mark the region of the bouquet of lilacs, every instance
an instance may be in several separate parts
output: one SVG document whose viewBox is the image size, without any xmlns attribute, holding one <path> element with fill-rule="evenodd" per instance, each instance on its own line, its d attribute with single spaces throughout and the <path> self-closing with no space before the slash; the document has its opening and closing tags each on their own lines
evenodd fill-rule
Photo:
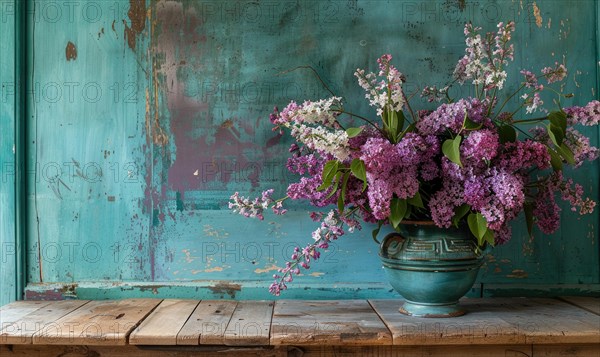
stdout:
<svg viewBox="0 0 600 357">
<path fill-rule="evenodd" d="M 379 73 L 367 73 L 360 68 L 354 73 L 370 105 L 375 108 L 378 121 L 347 112 L 340 97 L 298 103 L 292 102 L 279 112 L 276 107 L 269 120 L 280 130 L 288 130 L 296 142 L 291 147 L 286 169 L 301 176 L 299 181 L 289 185 L 286 198 L 272 199 L 273 190 L 264 191 L 262 196 L 252 200 L 234 193 L 228 206 L 242 215 L 262 219 L 264 210 L 271 207 L 276 214 L 286 213 L 283 203 L 286 199 L 306 200 L 316 207 L 333 207 L 327 213 L 313 212 L 310 217 L 321 224 L 312 234 L 313 242 L 302 248 L 297 247 L 285 267 L 281 268 L 270 288 L 272 294 L 279 295 L 302 269 L 309 269 L 310 265 L 331 242 L 344 234 L 361 228 L 361 221 L 378 225 L 373 232 L 374 240 L 383 224 L 397 229 L 403 220 L 432 221 L 439 227 L 467 225 L 480 246 L 506 243 L 511 237 L 511 222 L 523 211 L 530 235 L 535 224 L 543 233 L 550 234 L 559 227 L 559 207 L 554 199 L 559 195 L 581 214 L 592 212 L 596 202 L 583 197 L 583 187 L 562 175 L 565 166 L 578 167 L 584 162 L 598 159 L 599 151 L 574 127 L 597 125 L 600 119 L 600 102 L 594 100 L 585 106 L 562 107 L 561 99 L 571 97 L 552 89 L 567 77 L 567 68 L 562 64 L 544 68 L 537 73 L 522 69 L 523 80 L 520 87 L 503 101 L 498 99 L 507 77 L 505 68 L 513 58 L 513 45 L 509 42 L 516 26 L 512 23 L 499 23 L 497 33 L 480 34 L 481 29 L 470 24 L 465 25 L 466 53 L 456 66 L 451 84 L 442 88 L 426 87 L 421 94 L 431 102 L 443 102 L 434 110 L 413 111 L 403 88 L 405 76 L 391 64 L 392 55 L 383 55 L 378 59 Z M 474 96 L 456 100 L 449 95 L 449 87 L 469 83 L 474 86 Z M 551 109 L 545 109 L 540 93 L 550 91 L 557 96 Z M 364 126 L 344 127 L 343 117 L 364 121 Z M 520 106 L 508 111 L 505 106 L 511 99 L 518 99 Z"/>
</svg>

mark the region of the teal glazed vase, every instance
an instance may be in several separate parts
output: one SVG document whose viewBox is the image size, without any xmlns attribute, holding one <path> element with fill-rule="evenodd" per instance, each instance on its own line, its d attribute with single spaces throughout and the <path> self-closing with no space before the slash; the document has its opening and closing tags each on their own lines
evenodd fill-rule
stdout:
<svg viewBox="0 0 600 357">
<path fill-rule="evenodd" d="M 403 314 L 420 317 L 450 317 L 461 316 L 467 312 L 458 305 L 458 300 L 471 289 L 477 277 L 479 269 L 483 261 L 484 253 L 471 236 L 468 227 L 458 228 L 440 228 L 430 221 L 419 221 L 400 224 L 399 233 L 390 233 L 381 242 L 379 254 L 391 285 L 405 300 L 399 310 Z"/>
</svg>

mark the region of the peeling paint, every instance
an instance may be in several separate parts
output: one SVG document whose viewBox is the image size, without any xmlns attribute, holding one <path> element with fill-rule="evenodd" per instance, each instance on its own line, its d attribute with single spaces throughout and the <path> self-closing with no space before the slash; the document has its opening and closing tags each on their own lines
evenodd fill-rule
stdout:
<svg viewBox="0 0 600 357">
<path fill-rule="evenodd" d="M 130 49 L 135 51 L 136 45 L 136 36 L 140 34 L 144 31 L 146 22 L 146 13 L 145 0 L 130 0 L 130 7 L 128 13 L 131 24 L 130 28 L 125 21 L 124 37 L 127 42 Z M 113 24 L 113 31 L 114 29 L 114 22 Z"/>
<path fill-rule="evenodd" d="M 271 265 L 271 266 L 263 268 L 256 268 L 254 271 L 254 273 L 259 274 L 267 273 L 272 271 L 276 271 L 280 269 L 281 268 L 274 264 Z"/>
<path fill-rule="evenodd" d="M 543 27 L 542 26 L 543 18 L 542 18 L 540 10 L 536 3 L 537 2 L 533 2 L 532 8 L 533 6 L 533 16 L 535 17 L 536 21 L 536 26 L 539 28 Z"/>
<path fill-rule="evenodd" d="M 67 61 L 76 60 L 77 58 L 77 50 L 75 45 L 70 41 L 69 41 L 66 46 L 65 53 L 66 51 L 66 59 Z"/>
<path fill-rule="evenodd" d="M 523 270 L 517 269 L 516 269 L 511 272 L 512 273 L 506 276 L 509 278 L 514 278 L 521 279 L 526 278 L 528 277 L 528 273 Z"/>
<path fill-rule="evenodd" d="M 236 293 L 241 291 L 241 284 L 236 284 L 224 282 L 220 282 L 213 286 L 209 286 L 208 288 L 212 293 L 216 295 L 220 295 L 220 298 L 224 298 L 225 295 L 229 295 L 230 298 L 235 298 Z"/>
</svg>

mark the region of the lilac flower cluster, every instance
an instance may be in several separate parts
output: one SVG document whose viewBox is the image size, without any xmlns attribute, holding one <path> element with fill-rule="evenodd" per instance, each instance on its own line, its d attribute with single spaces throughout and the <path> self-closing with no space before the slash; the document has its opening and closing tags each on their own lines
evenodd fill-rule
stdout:
<svg viewBox="0 0 600 357">
<path fill-rule="evenodd" d="M 316 213 L 315 217 L 319 220 L 323 219 L 320 227 L 311 234 L 315 242 L 309 244 L 302 248 L 296 247 L 291 257 L 291 260 L 287 262 L 284 268 L 279 269 L 278 274 L 273 275 L 274 281 L 269 288 L 270 293 L 276 296 L 280 295 L 281 291 L 287 289 L 287 283 L 292 282 L 294 275 L 301 275 L 300 267 L 304 269 L 310 269 L 311 262 L 320 259 L 320 249 L 327 249 L 332 241 L 345 234 L 342 224 L 350 222 L 352 229 L 356 228 L 357 221 L 350 220 L 339 217 L 336 211 L 332 210 L 324 218 Z"/>
<path fill-rule="evenodd" d="M 481 27 L 476 27 L 471 24 L 466 25 L 464 31 L 466 38 L 466 54 L 458 63 L 454 72 L 454 76 L 461 84 L 470 79 L 475 86 L 481 85 L 486 91 L 496 88 L 502 89 L 507 76 L 506 72 L 503 68 L 509 60 L 513 60 L 514 47 L 509 42 L 515 29 L 515 25 L 513 21 L 506 24 L 502 23 L 497 24 L 498 30 L 495 34 L 491 33 L 487 33 L 484 39 L 479 33 Z"/>
<path fill-rule="evenodd" d="M 303 269 L 308 269 L 332 241 L 361 227 L 360 222 L 397 225 L 402 219 L 430 220 L 440 227 L 451 227 L 474 216 L 485 221 L 485 236 L 476 234 L 478 243 L 504 244 L 511 239 L 511 222 L 524 210 L 530 223 L 535 223 L 541 232 L 549 235 L 558 229 L 561 209 L 555 200 L 559 196 L 580 214 L 592 213 L 596 203 L 585 196 L 582 186 L 563 176 L 563 166 L 579 167 L 586 161 L 598 160 L 600 152 L 574 125 L 592 126 L 600 124 L 600 102 L 596 100 L 582 106 L 560 107 L 550 113 L 544 108 L 540 93 L 566 78 L 568 71 L 563 64 L 543 68 L 538 76 L 529 70 L 522 70 L 523 79 L 521 87 L 500 105 L 496 93 L 503 88 L 506 78 L 505 66 L 514 58 L 514 49 L 510 41 L 516 25 L 499 23 L 495 33 L 480 34 L 481 29 L 470 24 L 465 25 L 466 53 L 456 66 L 454 76 L 459 83 L 470 82 L 476 86 L 475 97 L 454 99 L 449 97 L 450 85 L 440 88 L 428 85 L 421 94 L 429 101 L 449 100 L 431 111 L 413 111 L 401 88 L 406 78 L 391 64 L 392 55 L 383 55 L 378 60 L 379 72 L 373 73 L 359 69 L 354 73 L 370 104 L 381 119 L 381 124 L 362 116 L 350 114 L 367 122 L 362 126 L 345 130 L 340 121 L 345 111 L 340 97 L 301 103 L 291 102 L 280 113 L 276 108 L 269 118 L 278 130 L 287 129 L 297 141 L 290 148 L 291 155 L 286 164 L 287 170 L 302 177 L 289 185 L 284 199 L 272 200 L 273 190 L 266 190 L 259 198 L 251 199 L 235 194 L 231 196 L 230 209 L 247 217 L 263 218 L 264 210 L 271 207 L 276 214 L 284 214 L 283 200 L 305 200 L 315 207 L 336 206 L 328 213 L 312 212 L 310 217 L 321 225 L 312 233 L 313 242 L 302 248 L 297 246 L 289 261 L 275 275 L 269 291 L 278 296 Z M 502 110 L 511 98 L 521 98 L 521 106 L 514 112 Z M 527 132 L 516 124 L 543 123 Z M 544 113 L 540 118 L 518 118 L 536 111 Z"/>
</svg>

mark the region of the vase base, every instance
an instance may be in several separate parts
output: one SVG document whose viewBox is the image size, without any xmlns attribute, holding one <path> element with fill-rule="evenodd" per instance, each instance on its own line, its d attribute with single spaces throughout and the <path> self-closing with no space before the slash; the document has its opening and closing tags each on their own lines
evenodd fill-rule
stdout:
<svg viewBox="0 0 600 357">
<path fill-rule="evenodd" d="M 410 316 L 429 318 L 444 318 L 455 317 L 464 315 L 466 311 L 458 306 L 458 302 L 447 304 L 423 304 L 409 301 L 405 301 L 399 309 L 400 313 Z"/>
</svg>

